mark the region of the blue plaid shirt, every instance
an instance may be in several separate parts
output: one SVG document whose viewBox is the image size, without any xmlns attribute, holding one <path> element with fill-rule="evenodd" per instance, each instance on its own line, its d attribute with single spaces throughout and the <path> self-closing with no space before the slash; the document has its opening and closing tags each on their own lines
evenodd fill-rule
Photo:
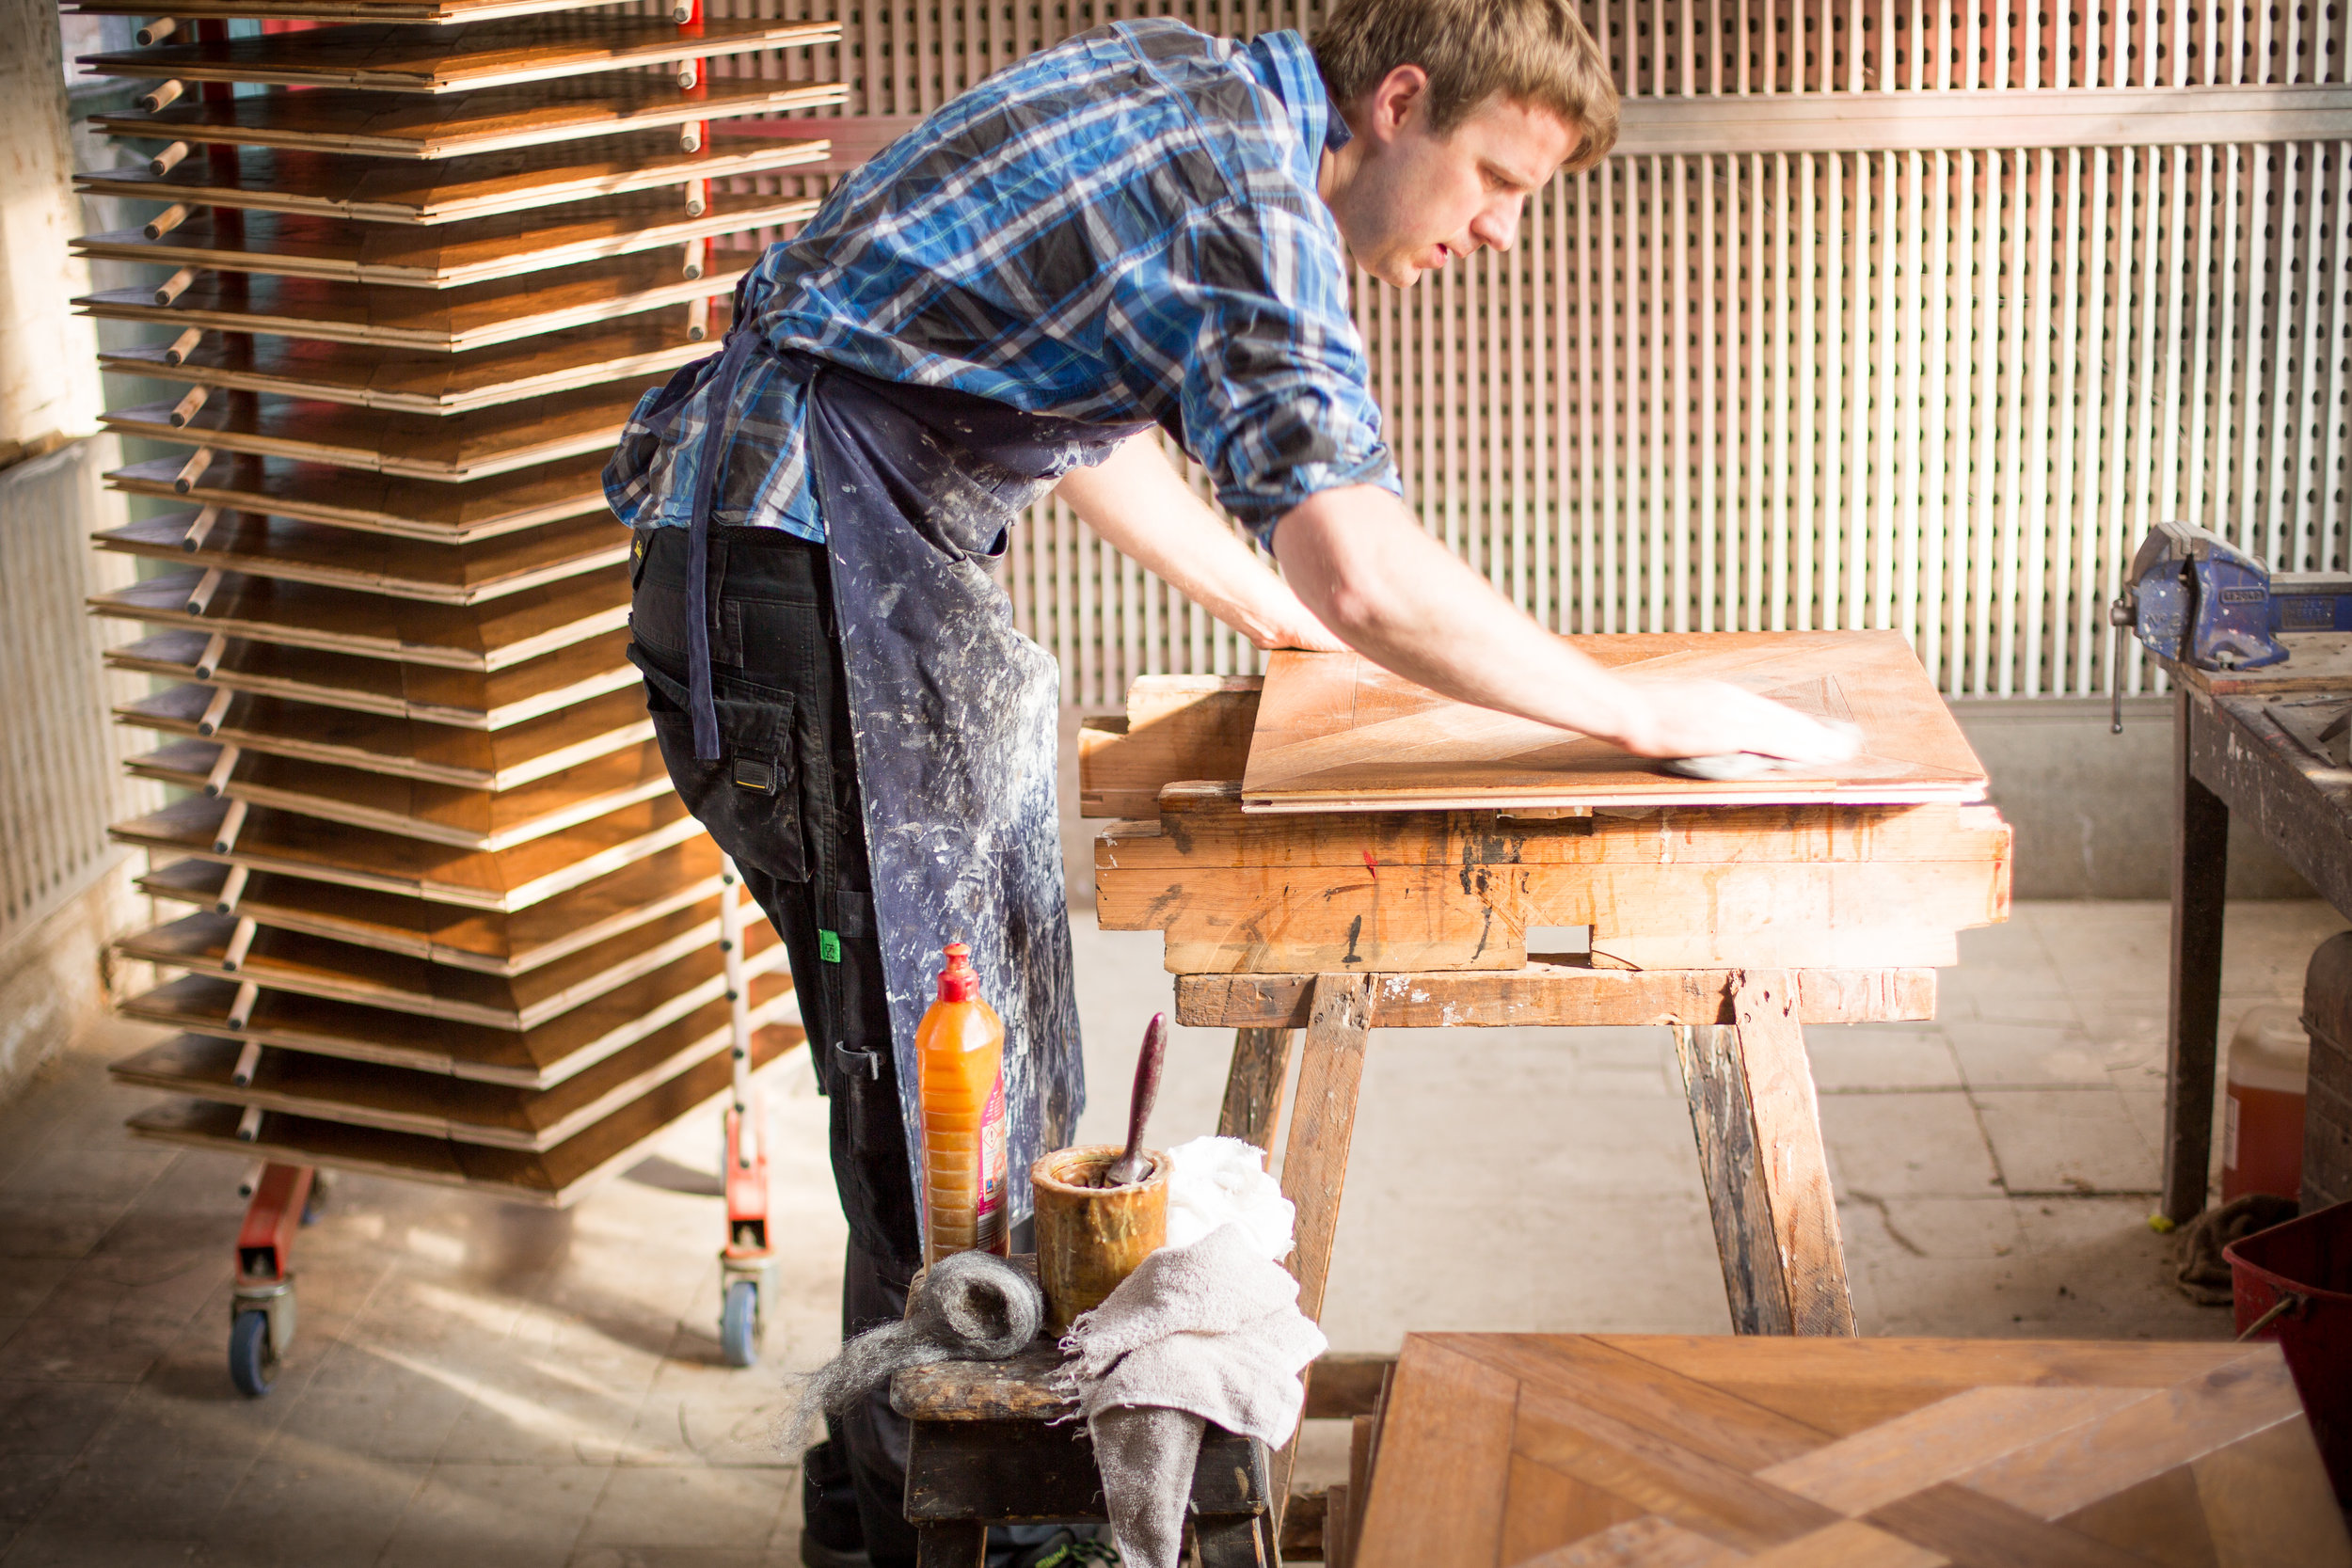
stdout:
<svg viewBox="0 0 2352 1568">
<path fill-rule="evenodd" d="M 1245 45 L 1161 19 L 1098 27 L 1003 71 L 950 103 L 845 181 L 798 237 L 774 245 L 737 288 L 738 322 L 771 351 L 796 351 L 886 380 L 952 388 L 1033 412 L 1097 423 L 1156 422 L 1207 467 L 1224 507 L 1264 538 L 1280 516 L 1315 491 L 1364 482 L 1400 489 L 1348 306 L 1342 238 L 1316 191 L 1321 154 L 1349 137 L 1297 33 L 1270 32 Z M 803 373 L 771 353 L 755 356 L 725 409 L 714 409 L 707 359 L 642 402 L 604 475 L 612 511 L 634 528 L 690 522 L 707 420 L 723 419 L 724 468 L 711 515 L 719 525 L 775 526 L 820 541 L 824 525 L 809 483 Z M 655 428 L 650 414 L 683 392 L 685 400 Z"/>
</svg>

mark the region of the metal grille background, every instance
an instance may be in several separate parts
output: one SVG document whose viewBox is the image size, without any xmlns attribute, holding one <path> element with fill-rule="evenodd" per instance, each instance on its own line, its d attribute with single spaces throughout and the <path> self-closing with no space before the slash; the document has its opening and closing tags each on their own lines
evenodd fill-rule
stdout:
<svg viewBox="0 0 2352 1568">
<path fill-rule="evenodd" d="M 84 595 L 130 581 L 134 574 L 126 557 L 95 554 L 89 547 L 88 531 L 121 521 L 122 500 L 102 487 L 101 475 L 120 459 L 114 437 L 98 436 L 0 472 L 0 670 L 8 675 L 0 701 L 0 936 L 1 946 L 79 891 L 119 852 L 107 843 L 107 824 L 127 809 L 158 803 L 156 786 L 124 777 L 119 766 L 126 748 L 121 732 L 106 721 L 108 704 L 136 693 L 146 683 L 108 673 L 100 660 L 109 626 L 87 616 Z"/>
<path fill-rule="evenodd" d="M 1359 278 L 1358 311 L 1410 499 L 1429 528 L 1544 623 L 1566 631 L 1894 626 L 1953 696 L 2086 695 L 2149 685 L 2136 649 L 2114 670 L 2103 613 L 2137 537 L 2165 515 L 2204 521 L 2286 570 L 2343 566 L 2351 293 L 2343 273 L 2351 219 L 2352 91 L 2344 87 L 2349 1 L 1866 4 L 1853 0 L 1583 0 L 1628 98 L 1620 152 L 1596 172 L 1559 179 L 1532 205 L 1516 251 L 1477 257 L 1405 293 Z M 1005 571 L 1020 624 L 1061 660 L 1068 703 L 1113 705 L 1137 673 L 1255 669 L 1257 654 L 1051 506 L 1017 535 Z M 1292 0 L 844 0 L 852 113 L 915 116 L 1025 52 L 1107 19 L 1169 13 L 1215 32 L 1314 25 L 1320 6 Z"/>
</svg>

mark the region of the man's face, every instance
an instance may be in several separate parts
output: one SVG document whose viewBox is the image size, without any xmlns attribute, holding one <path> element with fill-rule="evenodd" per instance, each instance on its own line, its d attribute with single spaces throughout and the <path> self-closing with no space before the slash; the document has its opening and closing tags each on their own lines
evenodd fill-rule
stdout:
<svg viewBox="0 0 2352 1568">
<path fill-rule="evenodd" d="M 1399 67 L 1346 114 L 1356 139 L 1327 160 L 1322 191 L 1351 255 L 1368 273 L 1400 288 L 1482 247 L 1509 250 L 1525 203 L 1579 145 L 1579 134 L 1550 112 L 1491 97 L 1442 136 L 1429 130 L 1426 75 L 1416 66 Z"/>
</svg>

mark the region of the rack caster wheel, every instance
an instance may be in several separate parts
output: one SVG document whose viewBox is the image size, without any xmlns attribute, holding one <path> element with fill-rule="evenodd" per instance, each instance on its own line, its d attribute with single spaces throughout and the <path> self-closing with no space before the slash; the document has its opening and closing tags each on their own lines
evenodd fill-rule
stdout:
<svg viewBox="0 0 2352 1568">
<path fill-rule="evenodd" d="M 757 1362 L 760 1323 L 758 1287 L 752 1279 L 738 1279 L 728 1285 L 723 1303 L 721 1328 L 723 1356 L 728 1367 L 749 1368 Z"/>
<path fill-rule="evenodd" d="M 242 1394 L 256 1399 L 267 1393 L 277 1374 L 279 1360 L 269 1331 L 269 1314 L 262 1309 L 239 1310 L 233 1317 L 229 1344 L 229 1363 L 232 1383 Z"/>
</svg>

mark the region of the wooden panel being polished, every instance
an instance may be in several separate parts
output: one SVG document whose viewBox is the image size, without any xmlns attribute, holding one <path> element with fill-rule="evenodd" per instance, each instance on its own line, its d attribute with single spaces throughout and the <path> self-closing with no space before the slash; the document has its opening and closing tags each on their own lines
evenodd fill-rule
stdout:
<svg viewBox="0 0 2352 1568">
<path fill-rule="evenodd" d="M 566 267 L 554 277 L 532 275 L 446 290 L 389 290 L 351 283 L 256 274 L 223 279 L 201 277 L 168 306 L 158 306 L 149 288 L 110 290 L 75 300 L 84 312 L 104 319 L 146 322 L 181 331 L 190 327 L 451 353 L 464 352 L 610 321 L 642 311 L 670 309 L 669 320 L 683 324 L 691 301 L 726 293 L 758 258 L 754 251 L 708 249 L 700 279 L 686 278 L 676 254 L 628 256 Z"/>
<path fill-rule="evenodd" d="M 230 801 L 194 796 L 111 827 L 110 837 L 124 845 L 376 891 L 417 896 L 485 910 L 522 910 L 701 833 L 701 828 L 673 795 L 623 808 L 580 826 L 498 852 L 469 851 L 381 832 L 355 829 L 273 808 L 251 809 L 230 848 L 217 847 Z"/>
<path fill-rule="evenodd" d="M 1680 778 L 1604 742 L 1530 721 L 1443 699 L 1353 654 L 1276 653 L 1271 660 L 1242 787 L 1245 811 L 1482 810 L 1659 804 L 1885 803 L 1981 800 L 1985 772 L 1902 637 L 1892 631 L 1607 635 L 1564 639 L 1600 664 L 1637 678 L 1717 680 L 1746 688 L 1819 718 L 1853 723 L 1864 733 L 1864 752 L 1849 762 L 1729 784 Z"/>
<path fill-rule="evenodd" d="M 117 940 L 123 954 L 164 967 L 281 991 L 506 1030 L 530 1030 L 717 943 L 719 933 L 717 898 L 658 918 L 520 976 L 498 976 L 308 934 L 274 929 L 258 932 L 233 968 L 226 959 L 240 917 L 203 911 Z M 765 954 L 780 941 L 768 922 L 746 926 L 746 956 Z"/>
<path fill-rule="evenodd" d="M 299 1051 L 538 1090 L 555 1086 L 660 1029 L 725 997 L 723 966 L 714 944 L 614 990 L 536 1028 L 519 1031 L 421 1017 L 287 991 L 262 991 L 243 1029 L 231 1027 L 230 1011 L 239 988 L 227 981 L 200 975 L 186 975 L 124 1003 L 125 1015 L 171 1028 Z M 781 945 L 765 950 L 749 968 L 754 974 L 776 974 L 785 968 Z"/>
<path fill-rule="evenodd" d="M 89 598 L 90 608 L 106 616 L 299 647 L 481 673 L 509 669 L 626 626 L 629 607 L 626 567 L 604 567 L 544 587 L 526 589 L 482 605 L 452 606 L 400 600 L 287 580 L 224 573 L 199 612 L 190 608 L 205 574 L 193 568 L 161 575 Z"/>
<path fill-rule="evenodd" d="M 581 454 L 607 452 L 616 441 L 647 382 L 639 378 L 557 395 L 518 409 L 501 408 L 445 417 L 379 413 L 314 401 L 245 395 L 214 398 L 182 425 L 172 424 L 170 403 L 105 411 L 101 421 L 118 434 L 225 452 L 287 457 L 373 472 L 446 482 L 484 479 Z"/>
<path fill-rule="evenodd" d="M 652 729 L 632 667 L 626 674 L 627 685 L 590 701 L 556 707 L 539 717 L 492 731 L 478 721 L 470 727 L 235 692 L 207 736 L 201 726 L 215 693 L 204 686 L 185 685 L 123 704 L 115 710 L 119 722 L 169 735 L 215 738 L 265 753 L 333 763 L 393 776 L 483 789 L 510 789 L 651 737 Z"/>
<path fill-rule="evenodd" d="M 817 201 L 800 196 L 720 194 L 696 216 L 669 191 L 589 199 L 538 211 L 471 219 L 430 229 L 360 222 L 305 214 L 250 213 L 226 224 L 210 215 L 196 215 L 157 239 L 137 229 L 82 235 L 72 243 L 76 255 L 171 268 L 189 267 L 429 290 L 462 288 L 684 245 L 747 229 L 797 224 L 815 213 Z"/>
<path fill-rule="evenodd" d="M 670 791 L 672 784 L 656 743 L 642 742 L 513 789 L 499 792 L 421 782 L 352 768 L 265 753 L 206 740 L 188 738 L 131 757 L 124 766 L 132 772 L 176 788 L 210 791 L 231 799 L 483 852 L 502 850 Z"/>
<path fill-rule="evenodd" d="M 562 1207 L 576 1201 L 602 1180 L 634 1164 L 648 1144 L 671 1124 L 726 1093 L 732 1071 L 725 1053 L 717 1053 L 653 1086 L 563 1143 L 544 1152 L 491 1147 L 283 1114 L 265 1114 L 254 1141 L 239 1141 L 240 1107 L 212 1101 L 175 1100 L 130 1118 L 129 1126 L 136 1135 L 257 1158 L 356 1170 L 475 1190 L 506 1198 Z M 753 1064 L 762 1067 L 801 1043 L 800 1031 L 773 1024 L 754 1037 Z"/>
<path fill-rule="evenodd" d="M 461 546 L 560 522 L 610 520 L 599 480 L 605 454 L 591 453 L 483 480 L 454 483 L 360 472 L 319 463 L 242 454 L 218 454 L 185 492 L 175 482 L 186 464 L 184 456 L 151 460 L 108 472 L 108 483 L 125 493 L 267 515 L 391 536 Z"/>
<path fill-rule="evenodd" d="M 1409 1334 L 1386 1401 L 1355 1568 L 1601 1564 L 1845 1565 L 1905 1568 L 1998 1563 L 2007 1568 L 2275 1563 L 2343 1568 L 2352 1550 L 2284 1362 L 2274 1345 L 2060 1344 L 1941 1340 Z"/>
<path fill-rule="evenodd" d="M 696 57 L 714 58 L 835 41 L 841 35 L 838 23 L 724 20 L 680 25 L 664 19 L 599 12 L 560 14 L 448 25 L 354 24 L 208 40 L 204 40 L 76 56 L 94 74 L 421 94 L 441 94 L 592 76 L 596 73 Z"/>
<path fill-rule="evenodd" d="M 297 1052 L 264 1049 L 248 1085 L 233 1083 L 239 1042 L 215 1037 L 181 1034 L 109 1066 L 118 1080 L 211 1101 L 487 1146 L 542 1151 L 551 1149 L 648 1090 L 726 1049 L 730 1038 L 725 1006 L 714 1004 L 645 1037 L 550 1090 L 536 1091 Z M 804 1038 L 787 980 L 770 974 L 754 982 L 753 1029 L 781 1031 L 781 1039 Z"/>
<path fill-rule="evenodd" d="M 606 326 L 577 328 L 514 344 L 457 355 L 283 338 L 215 335 L 175 360 L 162 345 L 146 345 L 102 353 L 101 365 L 122 373 L 205 387 L 310 399 L 406 413 L 443 416 L 499 406 L 621 380 L 660 381 L 678 367 L 715 352 L 715 343 L 690 336 L 685 309 L 672 308 L 627 318 Z M 722 306 L 708 313 L 708 337 L 723 337 L 730 312 Z"/>
<path fill-rule="evenodd" d="M 185 99 L 153 114 L 94 114 L 91 123 L 115 135 L 430 160 L 453 158 L 738 116 L 778 113 L 839 104 L 848 97 L 842 85 L 729 78 L 681 92 L 671 81 L 644 76 L 603 76 L 574 83 L 546 83 L 435 97 L 405 98 L 346 88 L 241 96 L 223 101 Z"/>
<path fill-rule="evenodd" d="M 699 837 L 640 860 L 526 910 L 511 912 L 476 910 L 267 872 L 249 876 L 239 890 L 233 910 L 265 928 L 306 933 L 488 974 L 517 976 L 717 895 L 721 871 L 720 852 L 707 837 Z M 211 861 L 183 860 L 151 871 L 137 880 L 143 892 L 168 902 L 217 909 L 231 868 Z"/>
<path fill-rule="evenodd" d="M 457 545 L 411 540 L 246 512 L 215 514 L 192 549 L 187 543 L 200 512 L 191 509 L 151 516 L 92 535 L 102 547 L 153 560 L 443 605 L 480 605 L 526 590 L 546 587 L 627 560 L 630 538 L 606 513 L 570 519 L 524 533 Z"/>
<path fill-rule="evenodd" d="M 720 145 L 685 151 L 675 135 L 653 132 L 427 164 L 257 148 L 227 150 L 226 160 L 188 159 L 160 176 L 138 165 L 75 176 L 76 189 L 92 195 L 308 214 L 375 223 L 436 225 L 609 196 L 817 165 L 828 156 L 829 142 L 817 136 L 736 136 Z"/>
</svg>

